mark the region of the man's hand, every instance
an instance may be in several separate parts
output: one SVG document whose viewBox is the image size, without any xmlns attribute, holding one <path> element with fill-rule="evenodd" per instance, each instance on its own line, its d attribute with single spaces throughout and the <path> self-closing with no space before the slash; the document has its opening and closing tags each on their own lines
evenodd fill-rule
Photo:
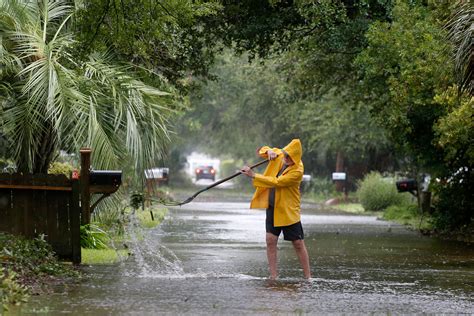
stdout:
<svg viewBox="0 0 474 316">
<path fill-rule="evenodd" d="M 268 151 L 266 152 L 269 160 L 273 160 L 278 157 L 278 153 L 277 155 L 274 151 L 270 150 L 266 150 Z"/>
<path fill-rule="evenodd" d="M 251 168 L 247 166 L 245 166 L 239 171 L 243 174 L 244 174 L 249 177 L 254 178 L 255 176 L 255 174 Z"/>
</svg>

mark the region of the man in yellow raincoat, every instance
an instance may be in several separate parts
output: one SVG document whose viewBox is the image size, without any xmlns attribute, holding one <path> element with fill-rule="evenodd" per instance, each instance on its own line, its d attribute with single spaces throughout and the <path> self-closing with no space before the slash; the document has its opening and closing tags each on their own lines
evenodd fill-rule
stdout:
<svg viewBox="0 0 474 316">
<path fill-rule="evenodd" d="M 254 179 L 253 184 L 256 188 L 250 207 L 253 208 L 264 208 L 267 210 L 266 223 L 266 233 L 267 255 L 271 279 L 277 278 L 277 244 L 279 236 L 283 231 L 284 239 L 291 241 L 301 264 L 305 278 L 311 278 L 309 263 L 309 257 L 305 246 L 303 230 L 300 219 L 300 185 L 304 171 L 304 167 L 301 160 L 302 154 L 302 147 L 299 139 L 293 139 L 287 146 L 282 149 L 265 146 L 258 149 L 258 154 L 262 157 L 270 160 L 269 164 L 263 174 L 254 173 L 248 166 L 244 166 L 240 172 Z"/>
</svg>

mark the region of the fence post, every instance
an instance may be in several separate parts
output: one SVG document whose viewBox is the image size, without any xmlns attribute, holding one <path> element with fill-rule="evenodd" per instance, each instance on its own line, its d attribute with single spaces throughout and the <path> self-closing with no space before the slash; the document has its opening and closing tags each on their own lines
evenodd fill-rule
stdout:
<svg viewBox="0 0 474 316">
<path fill-rule="evenodd" d="M 90 179 L 90 168 L 91 148 L 83 148 L 80 150 L 81 158 L 80 185 L 81 193 L 81 224 L 85 225 L 90 223 Z"/>
<path fill-rule="evenodd" d="M 72 194 L 70 211 L 71 229 L 71 234 L 72 256 L 72 261 L 75 265 L 81 263 L 81 257 L 80 234 L 80 220 L 81 208 L 79 203 L 81 190 L 80 184 L 78 179 L 72 179 Z"/>
</svg>

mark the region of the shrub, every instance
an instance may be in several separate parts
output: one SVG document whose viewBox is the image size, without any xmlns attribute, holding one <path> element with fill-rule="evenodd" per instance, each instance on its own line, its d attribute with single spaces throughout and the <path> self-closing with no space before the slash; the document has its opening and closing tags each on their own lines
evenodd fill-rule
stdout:
<svg viewBox="0 0 474 316">
<path fill-rule="evenodd" d="M 408 201 L 408 197 L 406 193 L 402 194 L 398 193 L 396 188 L 394 179 L 384 178 L 377 172 L 371 172 L 365 176 L 363 180 L 359 183 L 357 193 L 358 198 L 363 207 L 367 211 L 381 211 L 392 205 L 400 205 Z"/>
<path fill-rule="evenodd" d="M 87 224 L 80 227 L 81 238 L 80 243 L 81 243 L 81 247 L 89 249 L 105 249 L 109 248 L 107 242 L 109 238 L 106 232 L 95 225 L 91 224 Z"/>
<path fill-rule="evenodd" d="M 447 181 L 439 183 L 433 185 L 433 194 L 435 198 L 433 202 L 435 209 L 433 216 L 434 221 L 434 225 L 439 231 L 446 232 L 454 230 L 464 229 L 474 223 L 474 218 L 473 214 L 474 206 L 474 188 L 473 173 L 472 169 L 464 168 L 454 173 Z"/>
<path fill-rule="evenodd" d="M 53 162 L 50 166 L 48 170 L 48 173 L 51 174 L 63 174 L 67 176 L 69 178 L 72 172 L 75 168 L 70 164 L 69 163 Z"/>
<path fill-rule="evenodd" d="M 1 308 L 5 309 L 9 304 L 17 304 L 25 300 L 28 292 L 30 288 L 43 287 L 45 283 L 51 280 L 51 276 L 79 276 L 78 272 L 70 265 L 66 265 L 59 262 L 55 256 L 50 245 L 45 240 L 43 236 L 33 239 L 29 239 L 4 233 L 0 233 L 0 316 L 2 313 Z"/>
<path fill-rule="evenodd" d="M 26 287 L 18 283 L 16 273 L 11 270 L 7 270 L 4 268 L 0 267 L 0 314 L 2 314 L 2 311 L 8 310 L 8 305 L 14 304 L 18 304 L 21 302 L 25 302 L 28 296 Z"/>
<path fill-rule="evenodd" d="M 51 247 L 45 240 L 43 236 L 33 239 L 28 239 L 21 237 L 3 233 L 0 233 L 0 257 L 6 262 L 15 267 L 14 270 L 21 278 L 25 275 L 32 275 L 44 273 L 51 275 L 56 275 L 63 274 L 68 275 L 68 268 L 60 264 L 55 256 Z"/>
</svg>

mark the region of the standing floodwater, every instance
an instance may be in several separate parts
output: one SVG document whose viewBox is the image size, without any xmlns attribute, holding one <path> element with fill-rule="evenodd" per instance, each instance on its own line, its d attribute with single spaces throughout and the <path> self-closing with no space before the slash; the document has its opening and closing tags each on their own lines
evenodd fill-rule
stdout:
<svg viewBox="0 0 474 316">
<path fill-rule="evenodd" d="M 399 226 L 367 216 L 325 215 L 312 212 L 311 208 L 304 209 L 302 218 L 314 279 L 306 281 L 301 278 L 302 272 L 290 242 L 279 241 L 279 262 L 280 280 L 274 281 L 268 280 L 265 246 L 264 212 L 248 211 L 248 203 L 195 203 L 172 209 L 161 226 L 147 233 L 143 242 L 148 247 L 137 257 L 115 266 L 96 266 L 87 268 L 88 275 L 83 281 L 48 297 L 34 297 L 22 308 L 23 312 L 41 311 L 50 313 L 69 312 L 80 314 L 150 314 L 161 313 L 178 314 L 270 314 L 343 312 L 348 313 L 474 313 L 474 249 L 461 243 L 449 242 L 420 236 Z"/>
</svg>

